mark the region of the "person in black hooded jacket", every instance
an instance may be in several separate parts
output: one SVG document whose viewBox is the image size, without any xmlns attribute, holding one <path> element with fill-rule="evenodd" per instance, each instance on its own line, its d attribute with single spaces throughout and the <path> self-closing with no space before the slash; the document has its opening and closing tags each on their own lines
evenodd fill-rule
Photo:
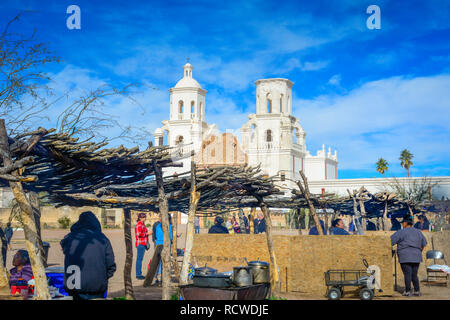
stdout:
<svg viewBox="0 0 450 320">
<path fill-rule="evenodd" d="M 108 279 L 112 277 L 116 269 L 113 250 L 110 241 L 101 231 L 101 226 L 96 216 L 90 211 L 86 211 L 81 214 L 78 221 L 70 228 L 71 232 L 62 239 L 60 243 L 65 256 L 64 263 L 64 289 L 76 300 L 82 300 L 99 298 L 103 298 L 108 286 Z"/>
</svg>

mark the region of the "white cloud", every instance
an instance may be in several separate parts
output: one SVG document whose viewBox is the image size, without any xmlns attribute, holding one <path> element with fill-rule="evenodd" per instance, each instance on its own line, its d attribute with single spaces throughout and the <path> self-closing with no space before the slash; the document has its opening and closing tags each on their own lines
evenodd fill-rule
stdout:
<svg viewBox="0 0 450 320">
<path fill-rule="evenodd" d="M 335 86 L 339 86 L 340 84 L 341 79 L 341 75 L 335 74 L 337 75 L 333 75 L 328 81 L 328 84 Z"/>
<path fill-rule="evenodd" d="M 448 163 L 448 143 L 450 136 L 450 75 L 437 75 L 439 76 L 410 78 L 406 77 L 397 77 L 375 81 L 367 83 L 345 95 L 327 95 L 308 100 L 296 99 L 293 104 L 294 114 L 298 117 L 307 134 L 307 143 L 313 151 L 324 143 L 333 147 L 337 147 L 341 169 L 371 169 L 378 158 L 382 157 L 396 164 L 401 150 L 407 147 L 415 156 L 414 160 L 416 165 L 428 165 L 434 163 Z"/>
</svg>

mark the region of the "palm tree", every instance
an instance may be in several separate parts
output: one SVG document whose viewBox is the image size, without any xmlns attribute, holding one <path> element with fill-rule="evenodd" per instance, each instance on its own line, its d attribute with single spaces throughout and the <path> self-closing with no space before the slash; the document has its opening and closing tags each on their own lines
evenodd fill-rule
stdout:
<svg viewBox="0 0 450 320">
<path fill-rule="evenodd" d="M 389 164 L 385 159 L 381 158 L 380 157 L 376 164 L 376 170 L 383 175 L 384 178 L 385 176 L 385 172 L 389 170 L 388 169 Z"/>
<path fill-rule="evenodd" d="M 412 160 L 413 156 L 407 149 L 404 149 L 401 153 L 399 160 L 401 161 L 401 166 L 407 170 L 407 175 L 409 178 L 409 169 L 413 164 Z"/>
</svg>

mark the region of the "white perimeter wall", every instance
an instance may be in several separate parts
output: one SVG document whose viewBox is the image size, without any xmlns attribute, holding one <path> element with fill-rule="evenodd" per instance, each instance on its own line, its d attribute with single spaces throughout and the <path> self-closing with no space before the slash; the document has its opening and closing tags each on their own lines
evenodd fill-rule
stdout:
<svg viewBox="0 0 450 320">
<path fill-rule="evenodd" d="M 315 181 L 308 180 L 310 191 L 312 193 L 320 194 L 322 192 L 322 188 L 325 188 L 325 192 L 330 193 L 335 193 L 342 196 L 348 195 L 347 188 L 351 191 L 355 189 L 360 189 L 363 185 L 369 192 L 373 193 L 385 191 L 394 181 L 394 178 L 364 178 L 362 179 L 338 179 Z M 450 176 L 445 176 L 443 177 L 428 177 L 432 184 L 437 183 L 437 185 L 433 187 L 432 193 L 434 198 L 441 199 L 442 196 L 450 198 Z M 422 177 L 412 178 L 397 178 L 398 181 L 403 184 L 412 184 L 413 180 L 420 181 Z"/>
</svg>

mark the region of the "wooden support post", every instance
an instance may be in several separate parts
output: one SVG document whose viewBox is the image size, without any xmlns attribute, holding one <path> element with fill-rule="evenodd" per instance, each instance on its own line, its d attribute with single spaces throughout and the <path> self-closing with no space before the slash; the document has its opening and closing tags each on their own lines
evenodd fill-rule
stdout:
<svg viewBox="0 0 450 320">
<path fill-rule="evenodd" d="M 382 221 L 382 227 L 383 231 L 386 231 L 386 221 L 388 214 L 388 201 L 386 198 L 385 205 Z"/>
<path fill-rule="evenodd" d="M 356 230 L 359 235 L 363 235 L 364 233 L 362 227 L 360 223 L 360 218 L 361 216 L 358 210 L 357 209 L 357 203 L 356 201 L 355 194 L 352 194 L 348 188 L 347 191 L 350 197 L 353 201 L 354 218 L 355 216 L 354 222 Z"/>
<path fill-rule="evenodd" d="M 126 299 L 134 300 L 134 293 L 133 289 L 131 273 L 133 258 L 133 247 L 131 235 L 131 216 L 130 209 L 123 209 L 124 215 L 124 238 L 125 242 L 126 254 L 124 270 L 124 285 L 125 295 Z"/>
<path fill-rule="evenodd" d="M 161 256 L 162 258 L 162 300 L 170 300 L 170 284 L 171 280 L 170 265 L 170 249 L 171 245 L 170 236 L 169 215 L 168 208 L 168 201 L 164 189 L 164 185 L 161 167 L 154 161 L 153 163 L 155 175 L 155 179 L 157 184 L 158 191 L 158 195 L 159 211 L 161 215 L 161 221 L 163 233 L 163 248 Z"/>
<path fill-rule="evenodd" d="M 40 246 L 40 240 L 37 233 L 35 219 L 32 206 L 27 198 L 22 186 L 21 182 L 14 182 L 10 181 L 9 184 L 15 198 L 21 209 L 21 216 L 24 226 L 25 241 L 29 255 L 35 281 L 35 288 L 38 300 L 50 300 L 51 298 L 48 287 L 47 279 L 41 255 Z M 0 118 L 0 148 L 4 166 L 12 165 L 12 161 L 9 146 L 8 138 L 4 120 Z M 11 173 L 15 176 L 18 175 L 17 171 Z"/>
<path fill-rule="evenodd" d="M 44 267 L 47 267 L 47 263 L 45 258 L 45 254 L 42 241 L 41 234 L 41 225 L 40 220 L 41 216 L 40 207 L 40 199 L 37 193 L 33 192 L 29 192 L 28 194 L 28 198 L 32 207 L 33 207 L 33 214 L 36 226 L 36 230 L 39 242 L 39 247 L 40 253 Z"/>
<path fill-rule="evenodd" d="M 266 224 L 266 236 L 271 265 L 272 266 L 271 271 L 271 291 L 276 292 L 280 291 L 281 282 L 280 279 L 280 273 L 276 258 L 273 242 L 272 229 L 272 223 L 269 210 L 267 206 L 261 198 L 257 197 L 261 209 L 263 213 Z"/>
<path fill-rule="evenodd" d="M 310 198 L 310 194 L 306 176 L 304 174 L 302 170 L 300 170 L 300 174 L 304 184 L 304 187 L 300 181 L 296 182 L 300 189 L 307 203 L 310 210 L 311 215 L 313 219 L 319 235 L 324 235 L 322 228 L 313 203 L 312 202 Z"/>
<path fill-rule="evenodd" d="M 176 211 L 173 213 L 172 220 L 172 236 L 173 240 L 172 249 L 172 259 L 173 269 L 175 274 L 175 278 L 178 279 L 180 271 L 178 266 L 177 257 L 177 249 L 178 245 L 177 241 L 178 227 L 178 219 L 179 213 L 180 212 Z"/>
<path fill-rule="evenodd" d="M 192 252 L 194 237 L 194 226 L 195 216 L 197 209 L 197 205 L 200 198 L 200 192 L 197 191 L 196 186 L 196 169 L 195 162 L 191 162 L 191 178 L 190 201 L 186 235 L 185 254 L 184 252 L 183 262 L 180 275 L 180 284 L 184 285 L 188 284 L 188 274 L 189 264 L 191 260 Z"/>
<path fill-rule="evenodd" d="M 256 213 L 256 207 L 252 207 L 250 211 L 250 220 L 252 221 L 249 221 L 250 229 L 250 234 L 254 234 L 254 221 Z"/>
</svg>

